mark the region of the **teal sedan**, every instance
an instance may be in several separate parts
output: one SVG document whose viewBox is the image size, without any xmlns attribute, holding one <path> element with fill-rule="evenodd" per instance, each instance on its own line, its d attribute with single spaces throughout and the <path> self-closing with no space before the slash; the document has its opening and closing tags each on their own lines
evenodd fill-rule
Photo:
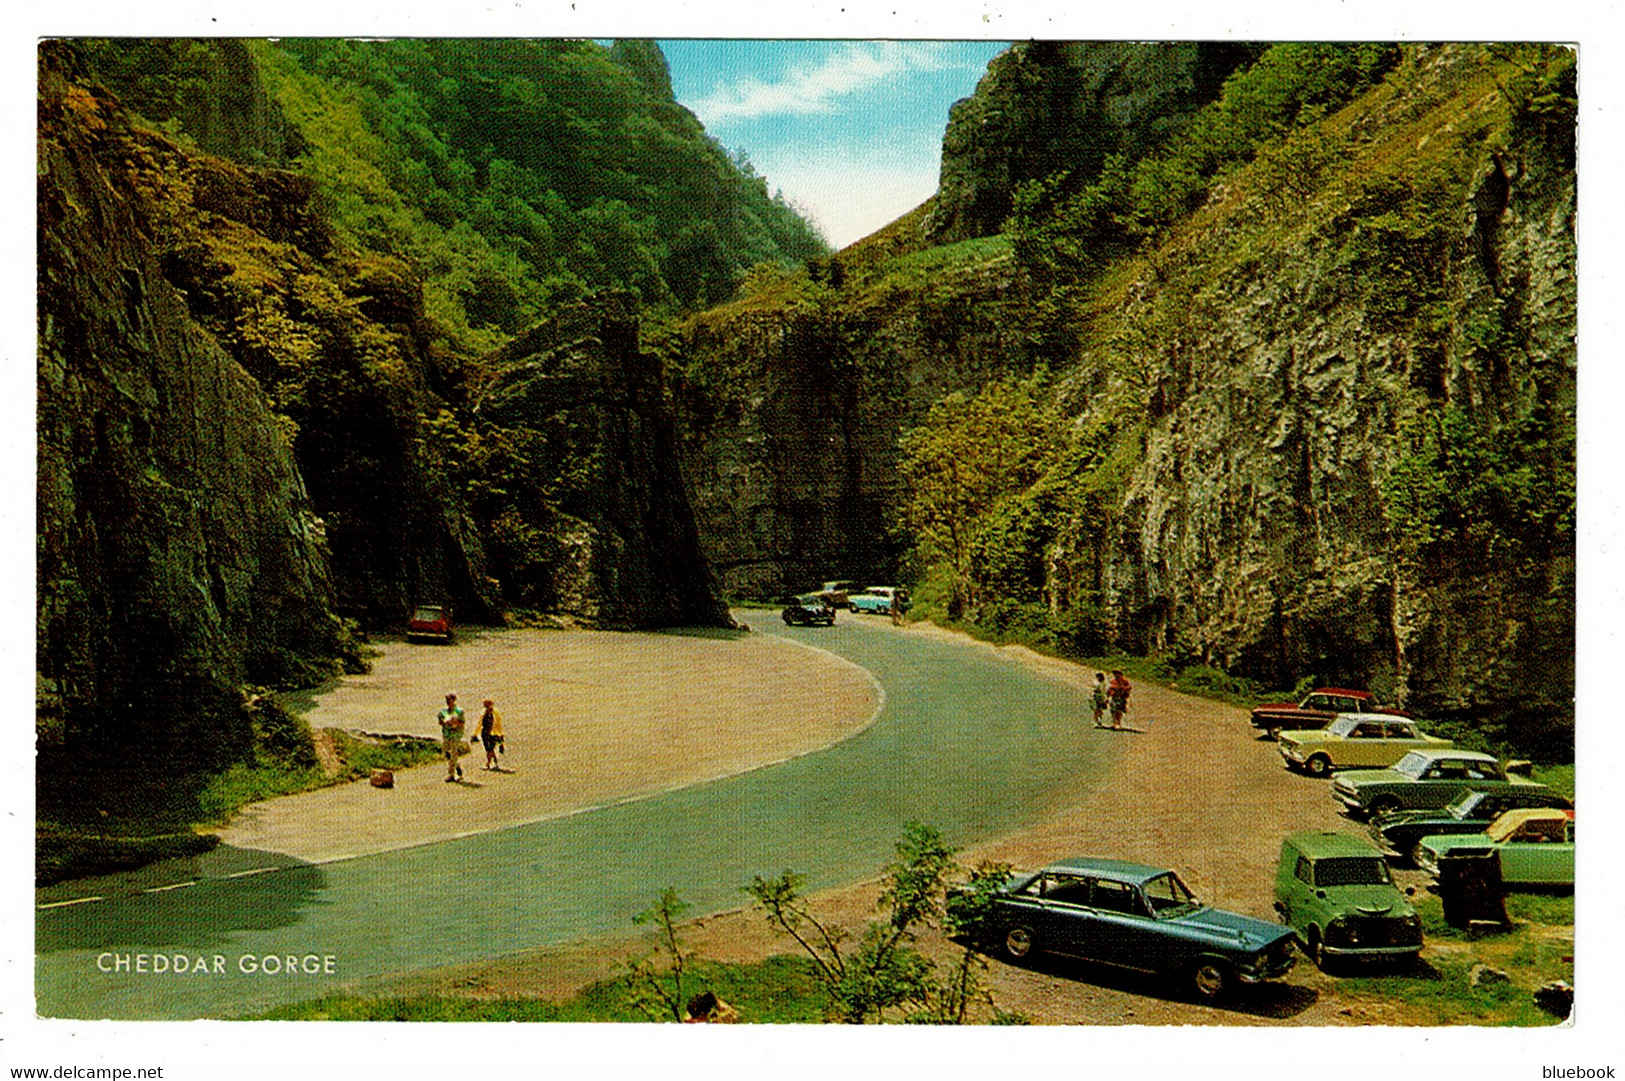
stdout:
<svg viewBox="0 0 1625 1081">
<path fill-rule="evenodd" d="M 1283 976 L 1294 964 L 1291 928 L 1201 904 L 1173 871 L 1118 860 L 1073 858 L 1030 873 L 1014 875 L 996 891 L 980 935 L 1014 961 L 1023 961 L 1044 952 L 1136 970 L 1179 977 L 1199 1000 L 1219 999 L 1240 984 L 1251 984 Z"/>
</svg>

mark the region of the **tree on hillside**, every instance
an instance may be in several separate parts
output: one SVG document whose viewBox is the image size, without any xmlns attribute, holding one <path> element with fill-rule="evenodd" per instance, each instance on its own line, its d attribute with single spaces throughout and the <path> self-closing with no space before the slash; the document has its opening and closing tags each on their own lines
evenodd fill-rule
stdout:
<svg viewBox="0 0 1625 1081">
<path fill-rule="evenodd" d="M 1023 490 L 1036 482 L 1056 459 L 1060 445 L 1057 421 L 1042 402 L 1043 374 L 1019 381 L 987 383 L 973 398 L 960 391 L 949 395 L 931 409 L 924 423 L 902 435 L 900 472 L 906 489 L 905 519 L 914 534 L 917 551 L 930 563 L 945 559 L 953 573 L 948 604 L 950 618 L 960 618 L 969 599 L 971 548 L 979 521 L 992 511 L 1002 494 Z"/>
</svg>

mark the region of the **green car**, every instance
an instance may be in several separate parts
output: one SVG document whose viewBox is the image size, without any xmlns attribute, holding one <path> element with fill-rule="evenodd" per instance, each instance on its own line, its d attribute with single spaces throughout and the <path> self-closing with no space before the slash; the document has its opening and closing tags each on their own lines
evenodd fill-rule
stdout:
<svg viewBox="0 0 1625 1081">
<path fill-rule="evenodd" d="M 1415 957 L 1423 947 L 1421 918 L 1394 883 L 1385 858 L 1368 842 L 1355 836 L 1334 832 L 1308 831 L 1291 834 L 1283 841 L 1276 879 L 1276 911 L 1293 930 L 1303 951 L 1319 967 L 1332 957 Z"/>
<path fill-rule="evenodd" d="M 1526 808 L 1508 811 L 1495 820 L 1483 834 L 1464 836 L 1428 836 L 1419 845 L 1418 866 L 1437 877 L 1440 859 L 1454 855 L 1477 855 L 1492 851 L 1498 852 L 1503 885 L 1511 887 L 1558 889 L 1574 887 L 1574 820 L 1569 812 L 1557 809 Z"/>
<path fill-rule="evenodd" d="M 1331 795 L 1351 817 L 1364 818 L 1400 810 L 1443 808 L 1469 791 L 1548 791 L 1548 787 L 1521 776 L 1510 775 L 1493 756 L 1466 750 L 1413 750 L 1389 769 L 1347 771 L 1337 775 L 1331 787 Z"/>
</svg>

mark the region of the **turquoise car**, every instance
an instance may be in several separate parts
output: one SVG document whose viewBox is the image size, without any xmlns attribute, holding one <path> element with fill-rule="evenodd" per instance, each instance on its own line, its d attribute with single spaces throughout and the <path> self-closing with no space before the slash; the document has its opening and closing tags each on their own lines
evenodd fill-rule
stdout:
<svg viewBox="0 0 1625 1081">
<path fill-rule="evenodd" d="M 1498 853 L 1503 884 L 1512 887 L 1544 889 L 1572 889 L 1574 885 L 1574 820 L 1571 812 L 1556 809 L 1526 808 L 1506 812 L 1492 823 L 1483 834 L 1431 836 L 1423 839 L 1419 847 L 1418 864 L 1425 871 L 1437 877 L 1440 859 L 1455 855 L 1478 855 L 1493 851 Z"/>
<path fill-rule="evenodd" d="M 894 603 L 900 603 L 904 612 L 911 606 L 907 591 L 897 587 L 885 586 L 869 586 L 862 592 L 849 595 L 848 602 L 853 613 L 890 614 Z"/>
<path fill-rule="evenodd" d="M 1272 923 L 1200 904 L 1172 870 L 1108 859 L 1072 858 L 1029 873 L 1013 875 L 995 894 L 979 936 L 1018 962 L 1045 952 L 1124 968 L 1179 977 L 1198 999 L 1211 1000 L 1227 994 L 1238 984 L 1252 984 L 1284 975 L 1293 965 L 1292 930 Z"/>
</svg>

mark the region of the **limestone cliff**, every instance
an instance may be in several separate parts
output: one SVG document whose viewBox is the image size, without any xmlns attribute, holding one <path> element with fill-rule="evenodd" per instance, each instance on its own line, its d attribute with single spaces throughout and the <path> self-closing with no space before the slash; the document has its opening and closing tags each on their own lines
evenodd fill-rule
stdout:
<svg viewBox="0 0 1625 1081">
<path fill-rule="evenodd" d="M 1439 454 L 1466 457 L 1481 442 L 1508 449 L 1483 467 L 1572 477 L 1576 304 L 1572 157 L 1506 122 L 1507 103 L 1479 53 L 1421 48 L 1405 73 L 1313 135 L 1331 147 L 1324 172 L 1288 203 L 1261 168 L 1243 176 L 1122 287 L 1096 301 L 1097 317 L 1138 331 L 1147 415 L 1141 459 L 1126 483 L 1098 573 L 1129 646 L 1158 649 L 1179 645 L 1225 667 L 1280 682 L 1305 672 L 1374 688 L 1433 714 L 1495 715 L 1525 738 L 1568 722 L 1573 686 L 1573 535 L 1560 509 L 1540 521 L 1491 493 L 1464 512 L 1493 522 L 1407 516 L 1394 480 L 1423 460 L 1431 487 L 1454 475 L 1431 458 L 1417 459 L 1419 432 L 1451 431 Z M 1099 546 L 1066 527 L 1052 555 L 1061 566 Z"/>
<path fill-rule="evenodd" d="M 1188 211 L 1065 289 L 1029 273 L 1004 237 L 932 242 L 996 229 L 1013 175 L 992 100 L 1090 128 L 1052 95 L 1042 68 L 1016 90 L 1015 67 L 995 65 L 975 105 L 958 107 L 945 146 L 944 186 L 934 202 L 792 281 L 688 321 L 672 347 L 682 370 L 690 465 L 706 548 L 732 590 L 800 588 L 825 576 L 901 576 L 927 590 L 941 567 L 902 563 L 912 539 L 901 529 L 896 443 L 943 394 L 1048 366 L 1051 406 L 1067 435 L 1053 472 L 1030 490 L 1004 493 L 999 520 L 967 522 L 978 554 L 964 571 L 965 618 L 994 625 L 1015 611 L 1057 629 L 1098 621 L 1094 645 L 1167 652 L 1279 686 L 1306 676 L 1370 686 L 1424 714 L 1462 716 L 1560 754 L 1573 691 L 1574 189 L 1571 96 L 1555 51 L 1509 56 L 1479 46 L 1410 47 L 1360 95 L 1300 110 L 1208 186 Z M 1175 71 L 1171 96 L 1143 95 L 1147 133 L 1162 107 L 1180 124 L 1191 82 Z M 1279 58 L 1253 87 L 1272 94 L 1295 75 Z M 1086 165 L 1089 130 L 1053 131 Z M 1149 52 L 1149 75 L 1183 54 Z M 1075 109 L 1099 109 L 1103 91 L 1086 93 Z"/>
<path fill-rule="evenodd" d="M 1078 184 L 1096 175 L 1109 154 L 1139 155 L 1181 129 L 1198 107 L 1213 99 L 1226 76 L 1261 50 L 1245 43 L 1114 43 L 1035 41 L 1018 43 L 993 60 L 974 94 L 952 106 L 943 142 L 939 187 L 927 231 L 933 242 L 946 243 L 1000 232 L 1010 211 L 1016 186 L 1067 169 Z"/>
<path fill-rule="evenodd" d="M 495 530 L 530 537 L 529 544 L 516 546 L 502 584 L 511 603 L 530 609 L 569 616 L 596 626 L 643 627 L 693 624 L 732 625 L 703 556 L 681 466 L 660 360 L 640 349 L 636 300 L 624 293 L 604 293 L 562 310 L 483 360 L 491 376 L 472 413 L 473 436 L 487 445 L 504 442 L 523 448 L 522 468 Z M 491 460 L 470 477 L 492 483 Z"/>
<path fill-rule="evenodd" d="M 214 766 L 241 754 L 253 738 L 238 689 L 245 681 L 270 682 L 327 669 L 344 648 L 321 531 L 289 448 L 289 434 L 253 378 L 195 323 L 154 256 L 145 198 L 124 166 L 130 132 L 112 101 L 70 80 L 71 62 L 49 48 L 42 54 L 39 153 L 37 648 L 43 750 L 49 762 L 84 766 L 155 759 Z"/>
<path fill-rule="evenodd" d="M 833 259 L 824 273 L 843 280 L 839 291 L 818 282 L 782 283 L 685 321 L 663 345 L 679 373 L 676 396 L 684 422 L 684 453 L 705 553 L 729 595 L 766 596 L 808 589 L 826 578 L 845 577 L 881 582 L 895 578 L 908 541 L 899 530 L 898 431 L 918 421 L 939 397 L 1033 365 L 1007 248 L 1002 238 L 972 242 L 951 261 L 906 254 L 924 245 L 920 211 Z"/>
</svg>

